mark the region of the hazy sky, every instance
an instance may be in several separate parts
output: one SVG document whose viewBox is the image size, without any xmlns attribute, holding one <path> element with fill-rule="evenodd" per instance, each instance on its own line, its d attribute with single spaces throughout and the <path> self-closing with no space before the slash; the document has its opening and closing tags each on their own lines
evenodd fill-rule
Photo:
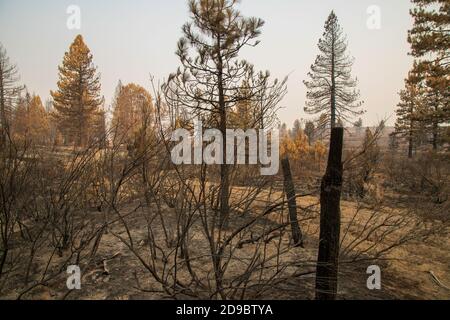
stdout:
<svg viewBox="0 0 450 320">
<path fill-rule="evenodd" d="M 18 65 L 22 81 L 30 91 L 40 95 L 45 100 L 50 96 L 49 91 L 56 88 L 57 68 L 74 37 L 80 32 L 94 55 L 94 61 L 102 75 L 102 93 L 109 105 L 118 81 L 137 83 L 150 89 L 149 73 L 161 81 L 178 67 L 179 63 L 175 54 L 176 44 L 181 35 L 181 27 L 188 19 L 187 1 L 181 0 L 39 0 L 0 0 L 0 40 L 6 48 L 12 61 Z M 281 78 L 289 74 L 288 93 L 281 104 L 284 108 L 279 113 L 280 120 L 291 125 L 295 118 L 308 118 L 303 109 L 306 91 L 303 82 L 318 51 L 317 42 L 323 32 L 323 25 L 330 11 L 334 9 L 348 38 L 350 54 L 356 58 L 352 74 L 358 77 L 360 90 L 367 112 L 363 118 L 365 125 L 371 125 L 386 117 L 391 117 L 389 123 L 394 121 L 394 109 L 398 101 L 398 91 L 402 88 L 404 79 L 413 61 L 408 55 L 407 30 L 413 25 L 409 14 L 410 0 L 243 0 L 239 7 L 244 15 L 263 18 L 266 22 L 261 38 L 262 42 L 258 47 L 244 50 L 242 57 L 255 64 L 256 69 L 270 70 L 273 76 Z M 81 10 L 81 30 L 69 30 L 66 25 L 69 16 L 66 12 L 68 5 L 78 5 Z M 367 28 L 368 15 L 367 10 L 372 4 L 381 8 L 381 28 L 377 30 Z"/>
</svg>

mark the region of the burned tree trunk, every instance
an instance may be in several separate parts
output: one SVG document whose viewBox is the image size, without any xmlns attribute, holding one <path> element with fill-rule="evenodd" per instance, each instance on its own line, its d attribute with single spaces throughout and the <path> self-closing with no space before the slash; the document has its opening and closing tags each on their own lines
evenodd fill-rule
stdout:
<svg viewBox="0 0 450 320">
<path fill-rule="evenodd" d="M 321 190 L 320 203 L 321 207 L 320 214 L 320 234 L 319 249 L 316 273 L 316 299 L 321 300 L 336 300 L 339 253 L 340 225 L 340 199 L 341 195 L 343 166 L 342 161 L 343 135 L 343 128 L 337 127 L 332 129 L 331 136 L 328 164 L 326 171 L 321 183 Z"/>
<path fill-rule="evenodd" d="M 303 246 L 303 239 L 301 230 L 298 223 L 297 216 L 296 195 L 294 185 L 290 168 L 290 165 L 288 157 L 282 158 L 282 167 L 284 179 L 284 187 L 288 202 L 289 218 L 290 223 L 292 232 L 293 242 L 295 246 Z"/>
</svg>

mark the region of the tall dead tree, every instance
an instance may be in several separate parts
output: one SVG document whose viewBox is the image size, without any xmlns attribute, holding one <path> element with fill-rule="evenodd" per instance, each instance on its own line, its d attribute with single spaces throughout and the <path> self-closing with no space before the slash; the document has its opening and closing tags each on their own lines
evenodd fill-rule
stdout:
<svg viewBox="0 0 450 320">
<path fill-rule="evenodd" d="M 340 127 L 336 127 L 331 130 L 330 148 L 327 169 L 321 183 L 320 207 L 320 229 L 319 248 L 316 272 L 316 299 L 321 300 L 336 300 L 338 279 L 339 252 L 340 232 L 340 203 L 342 183 L 343 168 L 342 159 L 343 137 L 344 130 Z"/>
<path fill-rule="evenodd" d="M 289 158 L 285 156 L 282 160 L 282 167 L 284 179 L 284 187 L 288 203 L 289 216 L 289 220 L 291 227 L 293 242 L 295 246 L 303 246 L 303 238 L 301 230 L 298 222 L 297 215 L 296 194 L 291 171 L 290 167 Z"/>
</svg>

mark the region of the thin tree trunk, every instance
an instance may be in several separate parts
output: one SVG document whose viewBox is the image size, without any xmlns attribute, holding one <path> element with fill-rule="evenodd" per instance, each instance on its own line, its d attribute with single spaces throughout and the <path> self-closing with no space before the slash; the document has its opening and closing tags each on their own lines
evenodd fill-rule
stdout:
<svg viewBox="0 0 450 320">
<path fill-rule="evenodd" d="M 411 118 L 410 120 L 409 129 L 409 139 L 408 144 L 409 142 L 408 149 L 408 158 L 413 158 L 413 149 L 414 147 L 413 142 L 413 138 L 414 122 Z M 411 103 L 409 113 L 410 111 L 411 117 L 414 112 L 414 105 L 415 104 Z"/>
<path fill-rule="evenodd" d="M 433 142 L 432 140 L 433 147 L 433 151 L 437 151 L 438 149 L 439 130 L 439 126 L 437 118 L 438 114 L 439 107 L 438 106 L 438 99 L 437 94 L 435 95 L 436 101 L 434 107 L 435 114 L 433 116 L 433 124 L 432 122 L 433 128 L 433 133 L 432 131 L 433 137 Z"/>
<path fill-rule="evenodd" d="M 220 213 L 219 222 L 221 227 L 226 225 L 229 213 L 229 167 L 226 163 L 226 115 L 224 110 L 221 123 L 221 131 L 223 135 L 224 139 L 223 144 L 223 164 L 221 164 L 220 169 L 221 184 L 220 187 Z"/>
<path fill-rule="evenodd" d="M 3 145 L 6 140 L 6 135 L 8 128 L 6 113 L 5 101 L 3 83 L 3 71 L 0 65 L 0 122 L 1 126 L 0 137 L 0 145 Z"/>
<path fill-rule="evenodd" d="M 0 261 L 0 278 L 2 278 L 3 273 L 3 269 L 5 265 L 8 252 L 8 250 L 5 245 L 5 248 L 1 251 L 3 251 Z"/>
<path fill-rule="evenodd" d="M 224 227 L 227 223 L 229 212 L 229 167 L 226 162 L 226 147 L 227 143 L 226 134 L 227 119 L 225 97 L 225 93 L 223 79 L 223 66 L 222 57 L 219 53 L 218 58 L 218 86 L 219 104 L 220 126 L 220 130 L 222 134 L 223 138 L 223 148 L 222 150 L 223 162 L 220 167 L 220 174 L 221 178 L 220 185 L 220 214 L 219 219 L 220 227 Z M 221 39 L 219 35 L 217 39 L 218 52 L 220 52 L 221 44 Z"/>
<path fill-rule="evenodd" d="M 413 156 L 413 145 L 412 132 L 410 132 L 409 137 L 408 154 L 408 158 L 410 158 L 410 160 Z"/>
<path fill-rule="evenodd" d="M 333 129 L 336 125 L 336 89 L 335 68 L 335 42 L 334 35 L 332 41 L 332 47 L 331 49 L 332 51 L 331 79 L 332 85 L 331 90 L 331 129 Z"/>
<path fill-rule="evenodd" d="M 321 207 L 320 214 L 320 237 L 316 273 L 316 299 L 321 300 L 336 300 L 338 279 L 339 246 L 340 232 L 340 200 L 341 194 L 343 169 L 342 160 L 343 136 L 343 128 L 337 127 L 332 129 L 331 134 L 330 148 L 327 168 L 321 184 L 321 190 L 320 203 Z"/>
<path fill-rule="evenodd" d="M 288 202 L 289 217 L 291 226 L 293 240 L 294 246 L 303 246 L 303 238 L 301 230 L 298 221 L 297 216 L 296 195 L 290 167 L 289 159 L 286 155 L 286 157 L 282 159 L 282 167 L 284 178 L 284 187 Z"/>
<path fill-rule="evenodd" d="M 437 151 L 438 147 L 438 133 L 439 127 L 436 121 L 434 121 L 433 124 L 433 139 L 432 143 L 433 147 L 433 151 Z"/>
</svg>

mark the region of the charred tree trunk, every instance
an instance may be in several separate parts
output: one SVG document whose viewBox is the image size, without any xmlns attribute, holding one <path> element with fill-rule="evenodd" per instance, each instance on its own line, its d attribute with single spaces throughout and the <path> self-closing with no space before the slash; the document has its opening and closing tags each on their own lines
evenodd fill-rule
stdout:
<svg viewBox="0 0 450 320">
<path fill-rule="evenodd" d="M 321 300 L 335 300 L 337 293 L 339 252 L 340 226 L 340 200 L 341 194 L 343 169 L 342 160 L 343 136 L 343 128 L 337 127 L 332 129 L 331 136 L 328 164 L 326 171 L 321 183 L 320 210 L 320 236 L 316 275 L 316 299 Z"/>
<path fill-rule="evenodd" d="M 291 226 L 292 235 L 294 246 L 303 246 L 303 238 L 301 230 L 298 221 L 297 216 L 296 195 L 290 167 L 289 159 L 290 158 L 286 157 L 282 159 L 282 167 L 284 179 L 284 187 L 288 203 L 289 219 Z"/>
<path fill-rule="evenodd" d="M 223 58 L 219 53 L 218 58 L 218 63 L 217 67 L 218 71 L 218 79 L 217 83 L 218 85 L 220 128 L 223 138 L 223 148 L 222 150 L 223 162 L 220 167 L 220 215 L 219 220 L 221 228 L 226 226 L 228 218 L 229 212 L 229 167 L 226 161 L 226 147 L 227 143 L 226 138 L 227 116 L 225 97 L 224 83 L 223 78 Z M 221 44 L 222 40 L 220 36 L 218 36 L 217 41 L 218 52 L 220 52 Z"/>
<path fill-rule="evenodd" d="M 2 278 L 4 266 L 5 266 L 7 256 L 8 252 L 8 249 L 5 244 L 5 246 L 2 250 L 1 255 L 2 253 L 0 260 L 0 278 Z"/>
<path fill-rule="evenodd" d="M 226 110 L 223 106 L 220 111 L 220 130 L 223 136 L 223 150 L 222 148 L 223 156 L 223 162 L 220 166 L 220 206 L 219 219 L 220 227 L 226 227 L 229 214 L 229 178 L 229 166 L 226 162 Z"/>
</svg>

